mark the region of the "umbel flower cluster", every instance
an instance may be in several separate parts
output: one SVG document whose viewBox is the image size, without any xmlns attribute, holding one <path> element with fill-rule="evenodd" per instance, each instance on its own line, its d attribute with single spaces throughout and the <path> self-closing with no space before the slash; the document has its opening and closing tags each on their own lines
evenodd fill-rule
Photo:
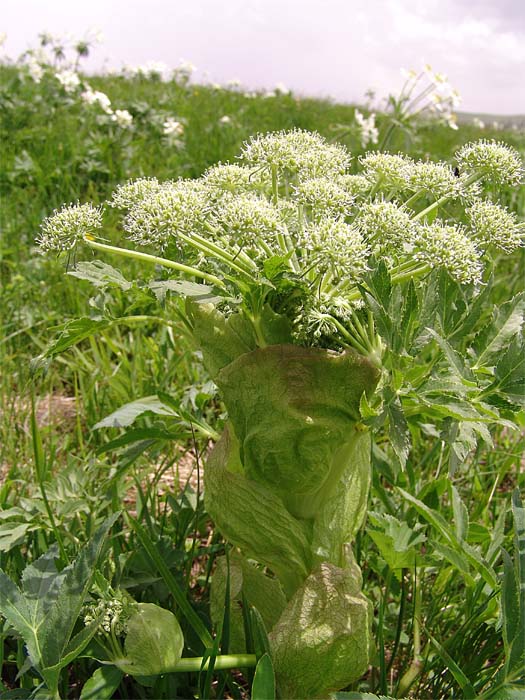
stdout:
<svg viewBox="0 0 525 700">
<path fill-rule="evenodd" d="M 456 155 L 459 175 L 446 163 L 417 162 L 404 155 L 370 152 L 353 164 L 350 154 L 342 145 L 330 144 L 318 134 L 295 130 L 255 136 L 244 145 L 236 164 L 215 164 L 198 179 L 161 182 L 154 178 L 133 180 L 117 188 L 107 206 L 122 211 L 122 228 L 135 246 L 149 248 L 154 254 L 109 246 L 96 240 L 97 232 L 103 226 L 103 208 L 84 203 L 65 207 L 43 222 L 39 242 L 44 251 L 70 251 L 79 243 L 160 264 L 224 290 L 224 311 L 242 302 L 254 317 L 266 302 L 278 313 L 288 315 L 299 343 L 331 345 L 356 345 L 350 318 L 360 303 L 360 287 L 369 271 L 383 261 L 395 282 L 421 279 L 434 268 L 442 268 L 463 285 L 482 285 L 484 270 L 496 252 L 511 253 L 524 243 L 525 227 L 511 212 L 484 196 L 484 182 L 517 185 L 523 172 L 520 156 L 507 145 L 487 140 L 463 146 Z M 253 301 L 253 284 L 266 291 Z"/>
</svg>

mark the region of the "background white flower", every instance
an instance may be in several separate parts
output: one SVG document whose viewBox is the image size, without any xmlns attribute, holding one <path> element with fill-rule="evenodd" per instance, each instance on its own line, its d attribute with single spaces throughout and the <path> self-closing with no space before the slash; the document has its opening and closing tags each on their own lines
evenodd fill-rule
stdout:
<svg viewBox="0 0 525 700">
<path fill-rule="evenodd" d="M 115 110 L 111 117 L 112 120 L 116 122 L 119 127 L 123 128 L 128 128 L 132 126 L 133 122 L 133 116 L 126 110 Z"/>
<path fill-rule="evenodd" d="M 72 93 L 76 91 L 79 87 L 81 83 L 80 79 L 77 73 L 74 71 L 66 69 L 67 70 L 57 71 L 55 74 L 56 79 L 57 79 L 67 93 Z"/>
</svg>

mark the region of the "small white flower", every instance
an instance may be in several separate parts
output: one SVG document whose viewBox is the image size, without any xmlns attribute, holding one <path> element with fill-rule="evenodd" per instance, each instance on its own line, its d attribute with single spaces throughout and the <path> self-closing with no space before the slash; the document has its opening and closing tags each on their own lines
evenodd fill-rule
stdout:
<svg viewBox="0 0 525 700">
<path fill-rule="evenodd" d="M 28 60 L 26 64 L 26 68 L 29 76 L 35 83 L 40 83 L 41 80 L 44 74 L 44 70 L 42 66 L 35 58 L 31 56 Z"/>
<path fill-rule="evenodd" d="M 223 115 L 219 120 L 219 123 L 222 124 L 230 124 L 232 120 L 231 121 L 231 117 L 227 115 Z"/>
<path fill-rule="evenodd" d="M 375 124 L 375 113 L 371 113 L 368 118 L 365 118 L 363 114 L 358 110 L 356 108 L 355 115 L 355 121 L 357 122 L 361 135 L 361 144 L 363 148 L 366 148 L 369 143 L 376 144 L 378 143 L 379 132 Z"/>
<path fill-rule="evenodd" d="M 476 128 L 483 129 L 485 128 L 485 122 L 480 119 L 481 118 L 475 117 L 472 120 L 472 125 L 476 127 Z"/>
<path fill-rule="evenodd" d="M 80 79 L 77 73 L 71 70 L 66 69 L 55 73 L 56 78 L 62 86 L 67 93 L 72 93 L 76 91 L 79 87 L 81 83 Z"/>
<path fill-rule="evenodd" d="M 108 114 L 112 114 L 111 101 L 108 96 L 104 93 L 100 91 L 94 91 L 89 85 L 86 90 L 81 93 L 80 97 L 86 104 L 91 105 L 99 105 L 103 111 Z"/>
<path fill-rule="evenodd" d="M 130 128 L 133 123 L 133 116 L 126 110 L 115 110 L 111 117 L 111 118 L 119 127 L 124 128 Z"/>
<path fill-rule="evenodd" d="M 182 123 L 176 120 L 172 117 L 168 117 L 163 124 L 163 135 L 171 137 L 179 137 L 183 135 L 184 131 L 184 127 Z"/>
</svg>

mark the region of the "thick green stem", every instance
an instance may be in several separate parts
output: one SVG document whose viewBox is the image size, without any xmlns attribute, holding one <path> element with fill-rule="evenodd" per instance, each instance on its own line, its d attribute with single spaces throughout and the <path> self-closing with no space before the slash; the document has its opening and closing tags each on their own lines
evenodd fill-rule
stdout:
<svg viewBox="0 0 525 700">
<path fill-rule="evenodd" d="M 215 657 L 214 666 L 214 670 L 223 670 L 239 668 L 247 668 L 256 667 L 257 659 L 255 654 L 231 654 L 229 655 L 223 655 Z M 199 672 L 201 669 L 206 670 L 209 666 L 209 659 L 203 664 L 204 657 L 194 657 L 190 658 L 183 658 L 172 668 L 166 672 Z"/>
<path fill-rule="evenodd" d="M 96 250 L 117 254 L 123 257 L 127 257 L 138 260 L 158 265 L 201 278 L 211 284 L 224 289 L 225 286 L 222 280 L 215 276 L 207 273 L 195 268 L 160 257 L 134 250 L 126 249 L 106 244 L 100 243 L 88 238 L 83 239 L 87 245 Z"/>
</svg>

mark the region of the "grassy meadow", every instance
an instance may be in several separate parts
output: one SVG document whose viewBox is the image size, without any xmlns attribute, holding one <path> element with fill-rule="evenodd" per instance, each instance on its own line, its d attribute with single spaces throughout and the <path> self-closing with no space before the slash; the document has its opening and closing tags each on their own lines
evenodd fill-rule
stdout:
<svg viewBox="0 0 525 700">
<path fill-rule="evenodd" d="M 106 517 L 118 513 L 109 548 L 100 562 L 90 592 L 124 591 L 137 601 L 190 612 L 177 616 L 185 634 L 186 656 L 201 657 L 204 647 L 199 625 L 211 631 L 210 588 L 215 559 L 228 547 L 204 510 L 201 471 L 208 452 L 226 420 L 225 409 L 169 301 L 158 303 L 140 289 L 131 296 L 117 286 L 98 286 L 74 277 L 76 258 L 42 256 L 36 244 L 41 221 L 64 203 L 103 202 L 117 185 L 131 178 L 156 177 L 158 181 L 200 177 L 212 164 L 231 162 L 252 134 L 298 127 L 346 144 L 356 159 L 365 152 L 353 127 L 356 107 L 280 92 L 248 95 L 239 89 L 144 77 L 92 76 L 88 83 L 133 117 L 133 128 L 121 128 L 98 109 L 70 95 L 45 76 L 36 84 L 15 65 L 0 65 L 1 220 L 0 271 L 2 295 L 0 341 L 0 569 L 17 582 L 25 567 L 52 550 L 63 568 L 72 563 Z M 501 691 L 505 683 L 524 683 L 524 677 L 506 677 L 506 616 L 515 614 L 507 598 L 515 595 L 504 581 L 505 569 L 519 570 L 517 529 L 525 515 L 514 492 L 525 485 L 525 413 L 518 414 L 518 426 L 490 427 L 495 446 L 484 443 L 465 451 L 450 472 L 446 439 L 431 430 L 413 430 L 413 448 L 404 471 L 393 462 L 385 434 L 374 445 L 370 517 L 357 536 L 356 555 L 363 572 L 363 589 L 374 606 L 372 663 L 367 674 L 337 697 L 352 699 L 367 693 L 393 697 L 516 700 L 523 690 Z M 101 653 L 94 641 L 65 665 L 59 680 L 60 698 L 249 698 L 254 669 L 203 671 L 198 668 L 140 679 L 125 674 L 97 673 Z M 455 149 L 479 137 L 504 141 L 525 156 L 525 132 L 460 125 L 458 131 L 433 122 L 420 122 L 410 135 L 398 130 L 388 148 L 421 159 L 453 161 Z M 38 672 L 27 662 L 27 647 L 5 618 L 0 615 L 0 698 L 49 698 Z M 129 323 L 102 325 L 98 333 L 42 360 L 66 322 L 82 317 L 100 319 L 105 308 L 116 318 L 130 317 Z M 489 301 L 497 303 L 525 290 L 525 256 L 522 248 L 495 268 Z M 124 428 L 95 426 L 125 404 L 154 394 L 169 397 L 173 413 L 141 415 Z M 524 221 L 525 188 L 504 189 L 503 202 Z M 179 140 L 172 142 L 163 134 L 163 124 L 170 116 L 183 126 Z M 126 279 L 141 278 L 141 269 L 135 261 L 120 260 L 117 265 Z M 110 243 L 119 237 L 117 218 L 104 234 Z M 388 117 L 377 113 L 379 129 Z"/>
</svg>

